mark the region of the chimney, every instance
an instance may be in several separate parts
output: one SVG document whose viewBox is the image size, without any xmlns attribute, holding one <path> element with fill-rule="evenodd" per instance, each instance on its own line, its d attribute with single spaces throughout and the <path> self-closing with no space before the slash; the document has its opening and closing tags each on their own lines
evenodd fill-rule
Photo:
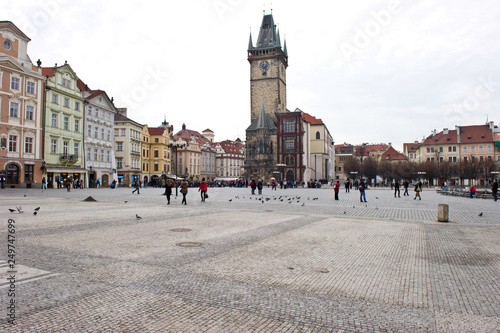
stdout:
<svg viewBox="0 0 500 333">
<path fill-rule="evenodd" d="M 186 125 L 184 123 L 182 126 L 182 130 L 185 130 L 186 129 Z"/>
<path fill-rule="evenodd" d="M 444 128 L 443 130 L 443 134 L 446 135 L 450 134 L 449 133 L 449 129 L 448 128 Z"/>
<path fill-rule="evenodd" d="M 390 142 L 388 142 L 388 147 L 392 147 L 392 143 Z"/>
<path fill-rule="evenodd" d="M 435 128 L 433 131 L 433 135 L 434 137 L 437 133 Z"/>
</svg>

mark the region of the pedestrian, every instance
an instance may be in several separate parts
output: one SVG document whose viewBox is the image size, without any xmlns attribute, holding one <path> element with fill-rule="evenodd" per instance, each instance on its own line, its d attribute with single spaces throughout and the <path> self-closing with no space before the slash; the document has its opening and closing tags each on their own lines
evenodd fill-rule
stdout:
<svg viewBox="0 0 500 333">
<path fill-rule="evenodd" d="M 5 189 L 5 177 L 1 176 L 0 177 L 0 185 L 1 189 Z"/>
<path fill-rule="evenodd" d="M 186 196 L 188 192 L 188 188 L 189 186 L 188 182 L 184 179 L 181 183 L 180 185 L 181 189 L 180 192 L 182 193 L 183 197 L 181 205 L 182 204 L 187 205 L 187 203 Z"/>
<path fill-rule="evenodd" d="M 70 192 L 72 182 L 70 177 L 69 177 L 65 179 L 65 184 L 68 192 Z"/>
<path fill-rule="evenodd" d="M 46 179 L 44 176 L 42 179 L 42 189 L 46 189 Z"/>
<path fill-rule="evenodd" d="M 360 193 L 360 200 L 362 203 L 364 199 L 364 202 L 368 202 L 366 200 L 366 193 L 365 195 L 366 186 L 363 180 L 361 180 L 358 186 L 358 189 Z"/>
<path fill-rule="evenodd" d="M 335 200 L 339 200 L 339 196 L 340 184 L 338 180 L 337 180 L 335 184 L 334 185 Z"/>
<path fill-rule="evenodd" d="M 172 181 L 169 179 L 167 179 L 165 183 L 165 193 L 167 200 L 167 205 L 171 204 L 170 203 L 170 197 L 172 193 L 172 189 L 173 185 Z"/>
<path fill-rule="evenodd" d="M 408 190 L 409 186 L 409 183 L 407 179 L 406 179 L 403 184 L 404 188 L 404 194 L 402 195 L 406 196 L 409 196 Z"/>
<path fill-rule="evenodd" d="M 257 184 L 258 194 L 261 195 L 262 195 L 263 184 L 261 180 L 262 179 L 259 179 Z"/>
<path fill-rule="evenodd" d="M 345 183 L 345 189 L 346 193 L 350 193 L 350 187 L 351 185 L 349 179 L 347 179 L 347 181 Z"/>
<path fill-rule="evenodd" d="M 101 180 L 97 179 L 96 184 L 96 188 L 100 188 L 100 181 Z"/>
<path fill-rule="evenodd" d="M 474 185 L 472 185 L 469 191 L 469 194 L 470 198 L 473 198 L 476 193 L 476 189 Z"/>
<path fill-rule="evenodd" d="M 134 182 L 135 190 L 132 191 L 132 194 L 136 192 L 137 191 L 138 196 L 140 193 L 140 184 L 138 179 Z"/>
<path fill-rule="evenodd" d="M 400 199 L 400 184 L 398 180 L 396 180 L 394 184 L 394 197 L 396 197 L 396 192 L 397 194 Z"/>
<path fill-rule="evenodd" d="M 498 183 L 496 179 L 495 179 L 493 183 L 491 188 L 493 197 L 494 197 L 494 201 L 497 201 L 498 199 Z"/>
<path fill-rule="evenodd" d="M 254 195 L 255 194 L 256 184 L 255 180 L 253 178 L 250 182 L 250 184 L 252 195 Z"/>
<path fill-rule="evenodd" d="M 417 183 L 415 187 L 415 195 L 414 199 L 415 201 L 418 196 L 419 200 L 421 200 L 420 193 L 421 189 L 421 185 L 420 181 L 418 182 Z"/>
<path fill-rule="evenodd" d="M 207 194 L 208 186 L 206 180 L 205 182 L 205 178 L 202 178 L 202 180 L 199 187 L 199 193 L 201 190 L 201 202 L 205 202 L 205 200 L 208 196 Z"/>
</svg>

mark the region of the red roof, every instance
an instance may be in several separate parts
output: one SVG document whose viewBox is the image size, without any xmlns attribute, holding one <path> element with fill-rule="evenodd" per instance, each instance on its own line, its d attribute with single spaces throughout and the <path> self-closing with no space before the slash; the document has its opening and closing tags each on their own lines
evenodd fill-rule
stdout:
<svg viewBox="0 0 500 333">
<path fill-rule="evenodd" d="M 165 133 L 164 132 L 166 129 L 162 127 L 158 127 L 152 128 L 154 127 L 148 127 L 148 131 L 151 136 L 161 136 Z"/>
<path fill-rule="evenodd" d="M 415 143 L 404 143 L 403 146 L 403 150 L 408 153 L 411 152 L 416 151 L 420 145 L 421 144 Z"/>
<path fill-rule="evenodd" d="M 386 151 L 388 147 L 387 145 L 383 144 L 374 144 L 372 145 L 364 145 L 355 146 L 356 157 L 357 156 L 368 156 L 370 152 Z"/>
<path fill-rule="evenodd" d="M 471 126 L 459 126 L 460 134 L 460 141 L 462 144 L 475 143 L 485 143 L 494 141 L 493 135 L 492 131 L 488 125 L 475 125 Z"/>
<path fill-rule="evenodd" d="M 184 140 L 185 142 L 189 142 L 193 136 L 196 140 L 197 140 L 199 144 L 203 144 L 209 141 L 207 138 L 198 132 L 193 130 L 183 129 L 175 134 L 173 137 L 174 141 L 178 141 L 180 139 Z"/>
<path fill-rule="evenodd" d="M 352 145 L 338 144 L 340 145 L 335 145 L 334 148 L 336 154 L 353 154 L 354 152 L 354 146 Z"/>
<path fill-rule="evenodd" d="M 302 116 L 304 120 L 312 125 L 324 125 L 324 124 L 321 119 L 318 119 L 306 113 L 303 113 Z"/>
<path fill-rule="evenodd" d="M 221 141 L 219 144 L 223 150 L 227 153 L 230 153 L 237 154 L 241 153 L 240 149 L 232 142 L 228 140 L 224 140 L 226 141 Z"/>
<path fill-rule="evenodd" d="M 47 76 L 52 77 L 54 75 L 53 72 L 53 67 L 49 67 L 45 68 L 42 67 L 42 74 L 43 76 Z"/>
<path fill-rule="evenodd" d="M 391 146 L 382 154 L 381 159 L 384 160 L 406 160 L 406 156 L 403 154 L 397 151 Z"/>
<path fill-rule="evenodd" d="M 457 130 L 445 130 L 440 132 L 435 135 L 429 137 L 421 144 L 424 145 L 435 145 L 450 144 L 454 144 L 458 143 L 457 132 Z M 447 134 L 445 134 L 445 131 L 447 131 Z"/>
</svg>

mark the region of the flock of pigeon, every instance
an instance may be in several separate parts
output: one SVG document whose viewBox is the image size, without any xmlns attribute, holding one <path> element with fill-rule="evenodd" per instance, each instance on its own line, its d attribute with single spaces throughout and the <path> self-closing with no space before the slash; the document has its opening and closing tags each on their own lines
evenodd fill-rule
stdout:
<svg viewBox="0 0 500 333">
<path fill-rule="evenodd" d="M 254 197 L 250 196 L 247 198 L 250 200 L 255 200 L 259 201 L 263 204 L 272 200 L 275 201 L 283 202 L 287 202 L 288 204 L 297 203 L 301 203 L 300 198 L 301 200 L 301 196 L 293 196 L 284 195 L 280 196 L 274 196 L 270 197 L 266 196 L 267 197 L 261 196 Z M 240 198 L 237 194 L 234 199 L 241 200 L 247 199 L 243 196 Z M 319 198 L 317 197 L 308 197 L 307 200 L 319 200 Z M 305 199 L 304 202 L 302 202 L 301 206 L 305 206 Z M 230 199 L 228 201 L 232 203 L 233 199 Z"/>
<path fill-rule="evenodd" d="M 24 211 L 23 211 L 21 206 L 17 207 L 16 205 L 16 209 L 13 209 L 9 208 L 8 210 L 12 213 L 16 212 L 20 214 L 24 213 Z M 37 215 L 39 210 L 40 210 L 40 207 L 36 207 L 33 212 L 33 215 Z"/>
</svg>

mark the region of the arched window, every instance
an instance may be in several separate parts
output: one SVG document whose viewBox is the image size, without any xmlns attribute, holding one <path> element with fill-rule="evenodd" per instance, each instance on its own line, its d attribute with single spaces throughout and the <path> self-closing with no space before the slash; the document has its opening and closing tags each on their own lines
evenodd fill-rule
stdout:
<svg viewBox="0 0 500 333">
<path fill-rule="evenodd" d="M 321 138 L 320 133 L 318 130 L 316 133 L 316 140 L 320 140 Z"/>
<path fill-rule="evenodd" d="M 290 165 L 290 158 L 287 156 L 285 160 L 285 164 L 288 165 Z"/>
</svg>

